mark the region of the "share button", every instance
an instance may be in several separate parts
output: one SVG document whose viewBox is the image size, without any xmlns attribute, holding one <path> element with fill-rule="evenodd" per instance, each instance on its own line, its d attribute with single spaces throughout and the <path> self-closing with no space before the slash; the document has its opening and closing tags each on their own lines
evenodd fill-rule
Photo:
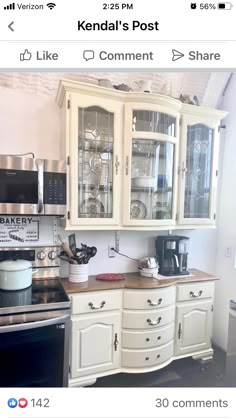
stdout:
<svg viewBox="0 0 236 420">
<path fill-rule="evenodd" d="M 173 49 L 172 50 L 172 61 L 176 61 L 184 57 L 184 54 L 177 50 Z"/>
</svg>

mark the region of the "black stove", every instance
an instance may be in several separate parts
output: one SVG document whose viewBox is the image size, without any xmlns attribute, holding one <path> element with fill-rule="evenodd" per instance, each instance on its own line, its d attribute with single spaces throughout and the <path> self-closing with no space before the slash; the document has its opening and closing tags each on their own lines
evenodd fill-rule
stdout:
<svg viewBox="0 0 236 420">
<path fill-rule="evenodd" d="M 60 309 L 65 309 L 70 308 L 70 300 L 68 296 L 65 292 L 63 287 L 61 284 L 59 279 L 50 279 L 46 280 L 45 279 L 41 280 L 32 280 L 32 286 L 25 289 L 16 291 L 10 291 L 0 290 L 0 314 L 7 314 L 20 313 L 51 310 Z"/>
</svg>

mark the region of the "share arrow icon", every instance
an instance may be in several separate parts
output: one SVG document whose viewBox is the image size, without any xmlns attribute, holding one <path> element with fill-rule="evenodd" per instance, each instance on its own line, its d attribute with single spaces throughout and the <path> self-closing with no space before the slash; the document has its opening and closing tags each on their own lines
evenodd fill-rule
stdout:
<svg viewBox="0 0 236 420">
<path fill-rule="evenodd" d="M 183 56 L 184 58 L 184 54 L 178 51 L 179 50 L 172 49 L 172 61 L 176 61 L 182 58 Z"/>
</svg>

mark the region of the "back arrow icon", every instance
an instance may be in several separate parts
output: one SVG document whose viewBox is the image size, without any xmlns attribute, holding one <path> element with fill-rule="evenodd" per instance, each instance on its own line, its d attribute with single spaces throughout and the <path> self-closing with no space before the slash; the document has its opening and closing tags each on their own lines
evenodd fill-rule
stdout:
<svg viewBox="0 0 236 420">
<path fill-rule="evenodd" d="M 184 54 L 178 51 L 179 50 L 172 49 L 172 61 L 176 61 L 181 58 L 184 57 Z"/>
<path fill-rule="evenodd" d="M 11 31 L 15 31 L 14 30 L 12 27 L 12 26 L 14 23 L 14 21 L 12 21 L 8 26 L 8 27 Z"/>
</svg>

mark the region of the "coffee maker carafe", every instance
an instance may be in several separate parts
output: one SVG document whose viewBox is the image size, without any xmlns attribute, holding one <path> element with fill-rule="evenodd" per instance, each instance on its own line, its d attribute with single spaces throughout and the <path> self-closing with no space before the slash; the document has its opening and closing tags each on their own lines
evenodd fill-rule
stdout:
<svg viewBox="0 0 236 420">
<path fill-rule="evenodd" d="M 159 273 L 165 276 L 185 275 L 189 274 L 187 269 L 188 247 L 188 242 L 189 238 L 184 236 L 175 235 L 170 235 L 166 236 L 158 236 L 155 242 L 156 246 L 156 255 L 159 261 Z"/>
</svg>

